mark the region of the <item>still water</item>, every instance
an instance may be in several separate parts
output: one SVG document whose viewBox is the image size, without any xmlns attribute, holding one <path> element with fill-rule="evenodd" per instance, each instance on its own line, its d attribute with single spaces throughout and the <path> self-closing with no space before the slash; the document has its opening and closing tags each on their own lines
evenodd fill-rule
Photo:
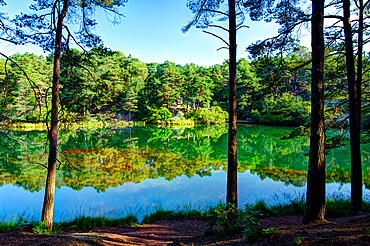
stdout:
<svg viewBox="0 0 370 246">
<path fill-rule="evenodd" d="M 139 127 L 86 129 L 61 132 L 59 139 L 60 162 L 55 199 L 55 216 L 57 220 L 83 214 L 106 215 L 127 212 L 134 213 L 139 216 L 159 207 L 174 209 L 203 209 L 225 200 L 226 190 L 227 138 L 227 128 L 223 126 L 200 126 L 192 128 L 169 128 L 154 126 Z M 286 140 L 280 139 L 289 134 L 293 128 L 280 127 L 239 125 L 238 130 L 238 192 L 240 205 L 262 199 L 272 202 L 302 196 L 305 191 L 309 144 L 308 136 Z M 0 218 L 15 214 L 21 216 L 25 213 L 36 218 L 40 215 L 43 198 L 47 161 L 46 132 L 38 131 L 8 131 L 8 137 L 0 137 Z M 349 197 L 350 167 L 349 143 L 340 149 L 332 150 L 327 157 L 327 193 L 332 196 L 339 194 Z M 364 198 L 369 200 L 370 170 L 370 144 L 362 145 L 363 173 L 365 191 Z"/>
</svg>

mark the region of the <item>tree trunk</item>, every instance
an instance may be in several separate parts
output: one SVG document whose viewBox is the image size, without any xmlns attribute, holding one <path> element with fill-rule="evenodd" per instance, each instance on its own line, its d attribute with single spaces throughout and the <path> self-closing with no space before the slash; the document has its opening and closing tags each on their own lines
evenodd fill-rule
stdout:
<svg viewBox="0 0 370 246">
<path fill-rule="evenodd" d="M 188 113 L 189 105 L 189 99 L 190 101 L 189 96 L 187 93 L 187 100 L 186 111 L 186 115 Z"/>
<path fill-rule="evenodd" d="M 49 141 L 50 142 L 49 147 L 48 168 L 45 191 L 44 201 L 43 205 L 41 221 L 45 222 L 48 231 L 52 233 L 53 219 L 54 196 L 55 192 L 56 166 L 57 158 L 57 145 L 58 123 L 59 89 L 60 67 L 61 45 L 63 22 L 63 20 L 68 10 L 69 0 L 65 0 L 61 14 L 59 14 L 58 19 L 55 42 L 54 65 L 52 88 L 52 99 L 51 120 L 51 124 L 50 131 L 48 135 Z"/>
<path fill-rule="evenodd" d="M 83 116 L 86 116 L 86 98 L 84 98 L 83 105 Z"/>
<path fill-rule="evenodd" d="M 226 196 L 227 203 L 229 203 L 237 205 L 237 123 L 237 114 L 236 109 L 237 105 L 236 94 L 236 21 L 235 4 L 235 0 L 228 0 L 229 10 L 229 74 L 229 114 L 228 147 L 228 161 L 227 184 L 227 198 Z"/>
<path fill-rule="evenodd" d="M 303 220 L 303 224 L 306 224 L 324 220 L 325 208 L 325 136 L 324 113 L 324 82 L 323 84 L 324 50 L 323 23 L 324 5 L 324 0 L 312 0 L 312 17 L 311 21 L 312 49 L 312 77 L 311 100 L 311 125 L 310 148 L 308 172 L 307 189 L 306 208 Z"/>
<path fill-rule="evenodd" d="M 359 80 L 362 76 L 356 81 L 355 76 L 355 65 L 353 48 L 352 31 L 350 17 L 350 0 L 343 0 L 343 10 L 344 16 L 343 22 L 345 38 L 346 61 L 349 101 L 350 131 L 351 161 L 351 212 L 354 214 L 358 214 L 362 207 L 362 179 L 361 156 L 360 146 L 361 122 L 361 98 L 360 94 L 361 88 L 361 80 Z M 362 69 L 358 63 L 358 73 L 362 74 Z M 362 57 L 362 44 L 361 47 L 361 53 Z M 361 61 L 361 66 L 362 68 L 362 59 Z"/>
<path fill-rule="evenodd" d="M 90 117 L 92 110 L 91 111 L 92 99 L 90 95 L 89 100 L 89 117 Z"/>
</svg>

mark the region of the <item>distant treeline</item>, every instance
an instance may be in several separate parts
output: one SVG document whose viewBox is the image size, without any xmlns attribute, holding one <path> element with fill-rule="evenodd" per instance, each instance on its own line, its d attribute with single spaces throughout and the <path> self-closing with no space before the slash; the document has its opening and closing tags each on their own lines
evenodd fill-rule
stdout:
<svg viewBox="0 0 370 246">
<path fill-rule="evenodd" d="M 73 121 L 93 117 L 114 117 L 119 119 L 151 122 L 155 123 L 165 121 L 172 117 L 192 119 L 200 123 L 218 123 L 227 119 L 228 102 L 228 62 L 207 67 L 192 64 L 180 65 L 167 61 L 161 64 L 153 63 L 145 63 L 136 58 L 128 57 L 118 51 L 98 47 L 84 53 L 74 49 L 63 54 L 61 69 L 61 90 L 60 90 L 62 117 Z M 301 125 L 309 122 L 310 106 L 311 54 L 306 48 L 301 47 L 286 56 L 262 57 L 249 61 L 243 58 L 238 61 L 237 69 L 238 73 L 238 119 L 262 123 L 293 125 Z M 50 90 L 52 78 L 52 56 L 45 57 L 27 53 L 14 55 L 10 58 L 17 64 L 0 59 L 0 122 L 36 122 L 45 121 L 50 107 Z M 341 124 L 346 122 L 347 109 L 346 70 L 344 57 L 339 54 L 327 57 L 325 66 L 326 106 L 328 123 Z M 369 80 L 365 78 L 363 88 L 363 120 L 365 126 L 369 127 Z"/>
</svg>

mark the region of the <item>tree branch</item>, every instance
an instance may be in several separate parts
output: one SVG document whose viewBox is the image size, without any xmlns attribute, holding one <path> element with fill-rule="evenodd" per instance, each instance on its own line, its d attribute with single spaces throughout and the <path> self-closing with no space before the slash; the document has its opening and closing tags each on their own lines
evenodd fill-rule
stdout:
<svg viewBox="0 0 370 246">
<path fill-rule="evenodd" d="M 228 47 L 230 46 L 228 42 L 226 41 L 221 37 L 213 33 L 203 30 L 203 32 L 211 35 L 219 39 L 225 43 Z"/>
<path fill-rule="evenodd" d="M 208 25 L 208 27 L 212 27 L 221 29 L 227 32 L 228 32 L 230 31 L 226 28 L 219 25 L 215 25 L 211 24 L 212 25 Z"/>
</svg>

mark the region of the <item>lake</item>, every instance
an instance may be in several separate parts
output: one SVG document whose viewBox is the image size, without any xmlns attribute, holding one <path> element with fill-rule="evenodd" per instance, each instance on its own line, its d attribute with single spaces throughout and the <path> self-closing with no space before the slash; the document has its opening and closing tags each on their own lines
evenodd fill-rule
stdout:
<svg viewBox="0 0 370 246">
<path fill-rule="evenodd" d="M 155 126 L 136 126 L 138 127 L 86 129 L 59 132 L 59 158 L 61 162 L 56 183 L 55 206 L 54 212 L 57 220 L 73 217 L 80 214 L 114 216 L 123 213 L 133 213 L 140 216 L 160 207 L 172 209 L 205 209 L 209 206 L 225 201 L 226 190 L 227 140 L 227 126 L 200 126 L 189 128 L 170 128 Z M 283 201 L 303 196 L 305 192 L 309 145 L 309 137 L 302 137 L 286 140 L 280 139 L 289 134 L 293 128 L 283 127 L 238 125 L 238 199 L 240 204 L 263 199 L 270 202 Z M 26 216 L 38 219 L 41 213 L 44 191 L 47 161 L 46 131 L 8 131 L 8 137 L 0 135 L 0 218 L 15 216 Z M 341 195 L 349 197 L 350 185 L 350 148 L 347 142 L 341 149 L 333 150 L 327 156 L 327 192 L 329 196 Z M 370 144 L 362 145 L 364 192 L 364 199 L 370 200 L 370 175 Z"/>
</svg>

